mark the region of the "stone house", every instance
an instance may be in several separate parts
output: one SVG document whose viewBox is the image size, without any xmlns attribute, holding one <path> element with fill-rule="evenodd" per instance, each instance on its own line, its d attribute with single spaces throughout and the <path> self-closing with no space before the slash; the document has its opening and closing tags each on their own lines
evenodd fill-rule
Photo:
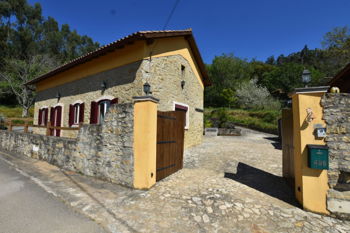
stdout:
<svg viewBox="0 0 350 233">
<path fill-rule="evenodd" d="M 166 31 L 141 31 L 127 36 L 71 61 L 27 83 L 36 87 L 37 95 L 35 103 L 34 124 L 46 125 L 49 121 L 51 125 L 65 127 L 78 127 L 79 123 L 90 124 L 102 124 L 110 105 L 133 102 L 132 97 L 145 95 L 144 91 L 146 82 L 150 85 L 152 96 L 159 99 L 158 111 L 186 111 L 185 137 L 184 141 L 185 147 L 189 147 L 201 143 L 203 132 L 203 111 L 204 87 L 210 85 L 206 70 L 193 36 L 192 31 L 188 30 Z M 52 136 L 76 137 L 77 131 L 59 130 L 52 130 Z M 44 134 L 45 128 L 34 128 L 35 133 Z"/>
</svg>

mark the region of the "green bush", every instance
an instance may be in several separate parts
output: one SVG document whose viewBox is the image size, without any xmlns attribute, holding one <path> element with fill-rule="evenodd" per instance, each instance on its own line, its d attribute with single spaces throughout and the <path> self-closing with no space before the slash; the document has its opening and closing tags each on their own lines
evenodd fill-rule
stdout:
<svg viewBox="0 0 350 233">
<path fill-rule="evenodd" d="M 280 117 L 280 111 L 272 110 L 253 110 L 231 109 L 227 109 L 221 108 L 219 109 L 206 109 L 204 117 L 205 119 L 205 123 L 206 127 L 210 126 L 211 127 L 232 127 L 232 123 L 249 128 L 269 133 L 278 134 L 278 128 L 277 121 Z"/>
<path fill-rule="evenodd" d="M 14 107 L 7 106 L 1 105 L 0 106 L 0 114 L 4 116 L 4 117 L 11 118 L 18 118 L 22 117 L 22 108 L 18 106 Z M 33 117 L 34 109 L 34 107 L 31 107 L 29 111 L 29 117 Z"/>
</svg>

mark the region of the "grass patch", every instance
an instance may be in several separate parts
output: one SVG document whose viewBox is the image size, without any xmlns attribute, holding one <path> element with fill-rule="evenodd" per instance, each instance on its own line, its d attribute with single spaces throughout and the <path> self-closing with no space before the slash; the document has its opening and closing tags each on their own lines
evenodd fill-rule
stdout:
<svg viewBox="0 0 350 233">
<path fill-rule="evenodd" d="M 237 125 L 242 126 L 260 131 L 274 134 L 278 134 L 278 125 L 277 121 L 281 116 L 281 112 L 273 110 L 254 110 L 232 109 L 222 109 L 208 108 L 205 112 L 205 123 L 206 127 L 220 127 L 220 123 L 222 125 L 223 122 L 232 122 Z M 217 125 L 218 119 L 223 118 L 222 122 L 219 119 L 219 126 Z"/>
<path fill-rule="evenodd" d="M 19 106 L 8 106 L 0 105 L 0 115 L 1 115 L 7 118 L 21 118 L 22 116 L 22 108 Z M 29 117 L 33 117 L 34 109 L 34 107 L 31 107 L 29 111 Z"/>
</svg>

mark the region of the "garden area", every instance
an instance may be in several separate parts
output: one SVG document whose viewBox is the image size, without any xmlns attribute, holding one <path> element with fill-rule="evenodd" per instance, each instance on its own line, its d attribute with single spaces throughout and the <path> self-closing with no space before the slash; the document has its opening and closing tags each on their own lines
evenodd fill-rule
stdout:
<svg viewBox="0 0 350 233">
<path fill-rule="evenodd" d="M 246 110 L 240 109 L 218 108 L 207 108 L 204 113 L 205 123 L 205 127 L 208 128 L 214 127 L 221 128 L 231 128 L 236 126 L 241 126 L 260 131 L 273 134 L 278 134 L 278 120 L 281 116 L 281 112 L 278 110 Z"/>
</svg>

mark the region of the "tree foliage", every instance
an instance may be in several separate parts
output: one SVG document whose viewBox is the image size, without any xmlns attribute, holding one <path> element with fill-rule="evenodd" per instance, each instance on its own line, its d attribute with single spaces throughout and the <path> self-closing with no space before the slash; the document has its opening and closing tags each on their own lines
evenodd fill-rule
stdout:
<svg viewBox="0 0 350 233">
<path fill-rule="evenodd" d="M 235 104 L 234 94 L 237 87 L 243 80 L 249 80 L 251 75 L 253 71 L 248 61 L 236 57 L 232 54 L 223 54 L 222 56 L 218 56 L 214 58 L 212 64 L 207 67 L 211 79 L 214 84 L 210 87 L 206 88 L 205 97 L 205 101 L 208 105 L 213 106 L 228 106 L 226 107 L 234 106 Z"/>
<path fill-rule="evenodd" d="M 39 3 L 31 5 L 25 0 L 0 0 L 0 49 L 1 53 L 0 60 L 0 72 L 4 75 L 12 70 L 14 75 L 20 71 L 14 71 L 12 66 L 14 62 L 21 67 L 25 66 L 29 67 L 33 65 L 33 58 L 41 57 L 45 57 L 57 64 L 63 63 L 76 57 L 91 51 L 99 47 L 99 44 L 95 42 L 89 37 L 79 35 L 76 30 L 71 30 L 67 23 L 60 26 L 56 20 L 51 17 L 45 18 L 42 14 L 42 9 Z M 14 95 L 18 97 L 12 88 L 8 88 L 9 84 L 4 79 L 5 75 L 0 78 L 0 96 L 1 104 L 10 103 Z M 11 75 L 11 81 L 14 78 L 19 80 L 12 82 L 12 85 L 23 85 L 21 77 L 16 77 Z M 49 67 L 42 67 L 44 71 Z M 46 64 L 41 62 L 39 64 Z"/>
<path fill-rule="evenodd" d="M 284 104 L 288 98 L 287 94 L 295 88 L 302 87 L 305 85 L 302 81 L 301 75 L 304 69 L 310 70 L 312 79 L 308 85 L 313 86 L 326 85 L 328 80 L 350 62 L 350 29 L 347 27 L 338 27 L 325 34 L 322 43 L 322 48 L 311 49 L 306 45 L 299 51 L 286 55 L 282 54 L 277 57 L 271 56 L 267 58 L 265 62 L 259 61 L 254 59 L 250 61 L 236 57 L 231 54 L 225 54 L 214 58 L 212 64 L 208 65 L 208 72 L 214 86 L 207 88 L 205 95 L 205 102 L 206 106 L 221 107 L 237 107 L 242 104 L 242 95 L 237 93 L 239 87 L 247 85 L 257 85 L 254 89 L 265 88 L 269 91 L 271 95 L 277 98 Z M 253 79 L 255 83 L 246 82 Z"/>
<path fill-rule="evenodd" d="M 274 99 L 271 95 L 267 88 L 261 86 L 257 84 L 258 79 L 251 79 L 251 80 L 241 83 L 236 93 L 238 102 L 240 107 L 244 109 L 267 110 L 279 110 L 281 106 L 279 101 Z"/>
<path fill-rule="evenodd" d="M 55 66 L 54 62 L 50 57 L 46 56 L 36 55 L 27 60 L 10 59 L 5 62 L 6 69 L 0 73 L 0 78 L 6 81 L 9 89 L 16 95 L 17 101 L 23 109 L 22 117 L 27 117 L 29 112 L 29 108 L 33 105 L 35 95 L 34 88 L 30 86 L 24 85 L 27 82 L 43 73 L 44 73 L 51 69 Z"/>
</svg>

